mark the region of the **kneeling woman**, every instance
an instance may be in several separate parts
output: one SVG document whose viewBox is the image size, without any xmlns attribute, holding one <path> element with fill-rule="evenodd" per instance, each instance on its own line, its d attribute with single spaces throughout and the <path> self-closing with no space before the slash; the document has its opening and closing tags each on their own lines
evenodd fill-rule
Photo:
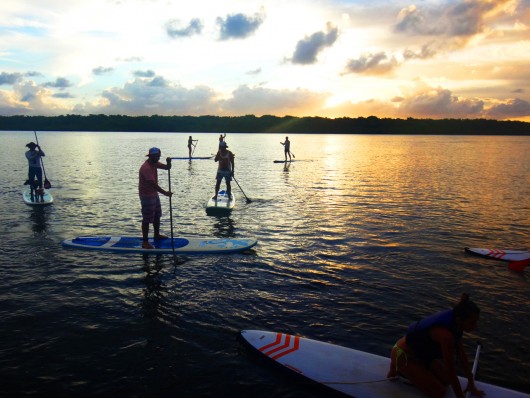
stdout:
<svg viewBox="0 0 530 398">
<path fill-rule="evenodd" d="M 445 395 L 447 386 L 451 385 L 456 397 L 461 398 L 465 397 L 456 373 L 455 352 L 459 356 L 461 365 L 468 380 L 467 388 L 474 395 L 480 397 L 485 396 L 482 391 L 477 390 L 462 341 L 463 333 L 472 331 L 476 328 L 480 311 L 476 304 L 472 302 L 467 294 L 463 294 L 460 301 L 453 308 L 427 317 L 410 325 L 405 336 L 398 340 L 391 351 L 391 363 L 388 378 L 400 375 L 404 376 L 430 398 L 440 398 Z"/>
</svg>

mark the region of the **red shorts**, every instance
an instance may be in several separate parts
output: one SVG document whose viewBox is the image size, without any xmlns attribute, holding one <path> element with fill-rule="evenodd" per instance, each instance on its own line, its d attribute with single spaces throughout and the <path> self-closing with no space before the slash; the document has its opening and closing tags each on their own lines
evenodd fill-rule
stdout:
<svg viewBox="0 0 530 398">
<path fill-rule="evenodd" d="M 160 200 L 158 196 L 140 197 L 142 212 L 142 223 L 152 223 L 160 219 L 162 214 L 161 211 L 161 205 Z"/>
</svg>

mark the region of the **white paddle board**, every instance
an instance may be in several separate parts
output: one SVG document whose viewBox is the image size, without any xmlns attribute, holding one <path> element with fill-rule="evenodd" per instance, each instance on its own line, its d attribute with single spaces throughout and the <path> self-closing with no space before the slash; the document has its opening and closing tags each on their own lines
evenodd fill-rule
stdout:
<svg viewBox="0 0 530 398">
<path fill-rule="evenodd" d="M 488 258 L 501 260 L 508 261 L 519 261 L 526 260 L 530 258 L 530 252 L 522 250 L 507 250 L 499 249 L 477 248 L 465 248 L 465 251 L 474 254 Z"/>
<path fill-rule="evenodd" d="M 426 398 L 415 386 L 400 378 L 390 380 L 386 378 L 390 363 L 390 358 L 376 355 L 340 346 L 287 334 L 255 330 L 242 330 L 241 336 L 245 342 L 262 355 L 289 370 L 312 381 L 352 397 L 361 398 Z M 505 398 L 529 398 L 530 395 L 477 381 L 476 385 L 479 390 L 485 391 L 486 397 Z M 450 388 L 445 397 L 454 398 L 454 394 Z M 467 384 L 467 380 L 460 378 L 463 389 Z"/>
<path fill-rule="evenodd" d="M 236 200 L 235 194 L 232 190 L 230 198 L 225 190 L 219 190 L 216 201 L 213 197 L 209 199 L 206 206 L 206 210 L 207 214 L 225 214 L 230 213 L 235 206 Z"/>
<path fill-rule="evenodd" d="M 28 190 L 24 190 L 22 194 L 24 202 L 29 205 L 33 206 L 37 206 L 48 205 L 52 203 L 53 203 L 53 198 L 49 190 L 44 190 L 44 194 L 42 198 L 35 195 L 31 196 L 31 189 L 26 189 Z"/>
<path fill-rule="evenodd" d="M 157 240 L 150 238 L 149 243 L 154 246 L 154 249 L 146 249 L 142 248 L 143 241 L 141 237 L 99 236 L 87 236 L 64 240 L 61 244 L 66 247 L 89 250 L 117 252 L 164 254 L 172 254 L 173 250 L 171 238 L 161 239 Z M 232 239 L 214 238 L 184 237 L 173 237 L 175 253 L 184 254 L 225 254 L 241 252 L 249 249 L 257 244 L 257 240 L 253 238 L 236 238 Z"/>
</svg>

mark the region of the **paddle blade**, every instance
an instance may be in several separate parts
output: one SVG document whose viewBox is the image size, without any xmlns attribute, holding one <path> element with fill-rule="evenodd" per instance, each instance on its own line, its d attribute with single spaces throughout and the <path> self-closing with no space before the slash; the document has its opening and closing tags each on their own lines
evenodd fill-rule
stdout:
<svg viewBox="0 0 530 398">
<path fill-rule="evenodd" d="M 525 260 L 515 261 L 509 263 L 509 267 L 511 270 L 518 271 L 523 271 L 525 267 L 529 265 L 530 263 L 530 258 L 529 258 Z"/>
<path fill-rule="evenodd" d="M 46 179 L 45 178 L 44 184 L 43 184 L 45 189 L 50 189 L 52 187 L 50 181 Z"/>
</svg>

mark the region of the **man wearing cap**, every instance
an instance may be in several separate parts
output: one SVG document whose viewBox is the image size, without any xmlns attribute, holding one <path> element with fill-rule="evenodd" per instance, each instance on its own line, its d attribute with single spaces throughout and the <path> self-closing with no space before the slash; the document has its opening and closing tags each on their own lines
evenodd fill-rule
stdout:
<svg viewBox="0 0 530 398">
<path fill-rule="evenodd" d="M 168 237 L 160 234 L 161 203 L 158 194 L 159 192 L 168 197 L 172 196 L 172 192 L 166 191 L 158 185 L 158 180 L 157 169 L 171 170 L 171 157 L 166 158 L 167 165 L 160 162 L 161 152 L 160 148 L 152 147 L 147 154 L 148 159 L 144 162 L 139 171 L 139 193 L 142 210 L 142 234 L 143 240 L 142 247 L 145 249 L 153 249 L 153 246 L 148 242 L 149 224 L 153 224 L 154 234 L 154 239 L 163 239 Z"/>
<path fill-rule="evenodd" d="M 45 156 L 45 154 L 39 146 L 33 142 L 31 142 L 26 145 L 29 149 L 25 154 L 28 161 L 29 166 L 28 177 L 28 182 L 30 186 L 32 197 L 33 195 L 33 190 L 37 189 L 34 184 L 35 177 L 37 179 L 37 183 L 38 189 L 42 189 L 42 175 L 41 158 Z"/>
<path fill-rule="evenodd" d="M 223 178 L 225 178 L 227 188 L 226 190 L 229 198 L 231 199 L 231 180 L 234 173 L 235 164 L 234 161 L 234 156 L 235 156 L 232 152 L 227 150 L 228 147 L 225 141 L 221 141 L 219 145 L 219 150 L 216 155 L 214 160 L 219 163 L 216 178 L 215 194 L 212 199 L 217 200 L 217 195 Z"/>
</svg>

